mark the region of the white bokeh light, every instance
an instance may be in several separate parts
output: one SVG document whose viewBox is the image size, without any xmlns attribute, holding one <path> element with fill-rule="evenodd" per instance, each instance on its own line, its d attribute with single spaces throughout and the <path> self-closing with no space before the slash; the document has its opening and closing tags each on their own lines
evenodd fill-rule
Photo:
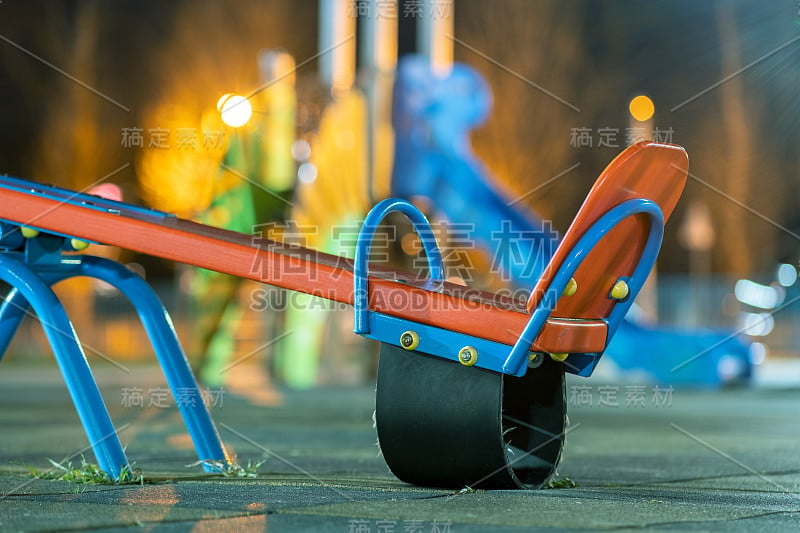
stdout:
<svg viewBox="0 0 800 533">
<path fill-rule="evenodd" d="M 315 183 L 317 176 L 317 168 L 313 163 L 307 162 L 300 165 L 298 169 L 298 180 L 303 183 L 308 184 Z"/>
<path fill-rule="evenodd" d="M 777 272 L 777 279 L 780 284 L 785 287 L 791 286 L 797 281 L 798 275 L 797 269 L 791 264 L 784 263 L 784 264 L 779 265 Z"/>
<path fill-rule="evenodd" d="M 229 93 L 222 96 L 218 101 L 217 108 L 221 115 L 222 120 L 226 125 L 237 128 L 245 124 L 250 120 L 253 111 L 250 103 L 245 97 Z"/>
</svg>

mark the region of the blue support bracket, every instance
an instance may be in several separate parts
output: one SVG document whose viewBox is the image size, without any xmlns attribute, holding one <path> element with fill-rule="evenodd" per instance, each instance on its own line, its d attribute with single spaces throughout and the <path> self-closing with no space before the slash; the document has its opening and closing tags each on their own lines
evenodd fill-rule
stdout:
<svg viewBox="0 0 800 533">
<path fill-rule="evenodd" d="M 398 318 L 375 312 L 369 312 L 369 332 L 363 336 L 405 348 L 433 355 L 459 363 L 459 352 L 466 347 L 471 347 L 480 355 L 476 360 L 474 366 L 496 371 L 503 366 L 511 346 L 472 336 Z M 412 344 L 404 344 L 403 337 L 409 335 L 416 341 Z M 518 375 L 525 375 L 524 371 Z"/>
<path fill-rule="evenodd" d="M 431 278 L 429 284 L 442 279 L 441 257 L 426 219 L 414 206 L 402 200 L 386 200 L 376 205 L 368 215 L 359 235 L 354 271 L 355 307 L 355 332 L 364 336 L 408 349 L 514 376 L 523 376 L 536 357 L 529 349 L 541 331 L 570 279 L 592 249 L 621 221 L 638 214 L 646 214 L 650 223 L 648 236 L 639 262 L 630 277 L 623 277 L 629 288 L 629 294 L 618 301 L 606 320 L 608 329 L 606 346 L 626 314 L 653 266 L 662 242 L 664 222 L 663 215 L 657 204 L 645 199 L 632 199 L 618 205 L 599 218 L 583 235 L 572 249 L 554 277 L 546 294 L 532 314 L 514 346 L 507 345 L 370 311 L 368 307 L 368 260 L 370 244 L 377 224 L 391 211 L 401 211 L 411 219 L 420 235 L 430 264 Z M 591 375 L 603 353 L 571 354 L 565 366 L 566 371 L 584 377 Z M 466 362 L 459 357 L 465 348 L 471 348 L 480 356 Z"/>
<path fill-rule="evenodd" d="M 382 201 L 375 205 L 366 216 L 358 237 L 354 265 L 354 330 L 356 334 L 364 335 L 370 333 L 368 302 L 369 298 L 368 283 L 368 269 L 369 253 L 374 235 L 381 221 L 390 213 L 399 212 L 405 215 L 412 223 L 414 228 L 417 232 L 428 260 L 429 270 L 428 288 L 443 283 L 445 276 L 442 257 L 429 222 L 422 212 L 407 200 L 389 198 Z"/>
<path fill-rule="evenodd" d="M 636 214 L 646 214 L 650 221 L 649 235 L 638 264 L 629 280 L 629 295 L 624 299 L 619 301 L 606 320 L 608 327 L 606 347 L 645 281 L 655 262 L 663 237 L 664 220 L 662 212 L 656 203 L 645 199 L 632 199 L 621 203 L 610 210 L 597 220 L 582 236 L 561 265 L 548 289 L 548 294 L 543 297 L 500 370 L 505 373 L 514 374 L 524 370 L 528 357 L 528 350 L 538 336 L 570 279 L 591 250 L 621 221 Z"/>
<path fill-rule="evenodd" d="M 169 315 L 153 290 L 143 279 L 117 262 L 104 258 L 82 255 L 62 256 L 63 249 L 70 249 L 68 238 L 45 233 L 18 242 L 7 223 L 2 223 L 0 242 L 0 278 L 12 286 L 0 307 L 0 359 L 6 350 L 21 321 L 31 308 L 41 322 L 100 467 L 114 479 L 118 479 L 124 470 L 129 470 L 128 462 L 72 324 L 51 286 L 68 278 L 83 276 L 99 279 L 114 286 L 131 301 L 144 326 L 174 397 L 194 392 L 193 397 L 200 397 L 200 391 L 181 346 Z M 205 470 L 210 472 L 218 469 L 211 463 L 229 465 L 230 461 L 204 402 L 179 402 L 178 407 Z"/>
</svg>

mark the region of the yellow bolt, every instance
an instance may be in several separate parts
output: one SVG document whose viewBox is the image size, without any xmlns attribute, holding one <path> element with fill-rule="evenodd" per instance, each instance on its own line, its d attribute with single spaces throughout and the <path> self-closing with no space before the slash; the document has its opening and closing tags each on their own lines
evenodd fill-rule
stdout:
<svg viewBox="0 0 800 533">
<path fill-rule="evenodd" d="M 417 348 L 419 344 L 420 340 L 418 334 L 413 331 L 407 331 L 400 335 L 400 345 L 403 349 L 408 350 L 413 350 Z"/>
<path fill-rule="evenodd" d="M 574 278 L 570 278 L 562 294 L 564 296 L 571 296 L 575 294 L 577 290 L 577 283 Z"/>
<path fill-rule="evenodd" d="M 629 293 L 629 286 L 625 280 L 619 279 L 615 284 L 611 291 L 610 296 L 613 299 L 619 300 L 623 299 L 627 297 Z"/>
<path fill-rule="evenodd" d="M 21 226 L 20 231 L 24 238 L 34 238 L 39 235 L 39 230 L 32 228 L 27 227 L 25 226 Z"/>
<path fill-rule="evenodd" d="M 470 346 L 465 346 L 460 350 L 458 355 L 458 359 L 461 364 L 466 366 L 470 366 L 474 365 L 477 361 L 478 357 L 478 352 L 474 347 Z"/>
<path fill-rule="evenodd" d="M 83 250 L 87 248 L 88 248 L 89 244 L 88 242 L 74 238 L 70 240 L 70 244 L 73 249 L 77 251 Z"/>
<path fill-rule="evenodd" d="M 544 354 L 540 353 L 529 353 L 529 359 L 528 368 L 538 368 L 543 363 L 544 359 Z"/>
<path fill-rule="evenodd" d="M 562 362 L 566 360 L 569 354 L 570 353 L 551 353 L 550 356 L 553 360 L 557 361 Z"/>
</svg>

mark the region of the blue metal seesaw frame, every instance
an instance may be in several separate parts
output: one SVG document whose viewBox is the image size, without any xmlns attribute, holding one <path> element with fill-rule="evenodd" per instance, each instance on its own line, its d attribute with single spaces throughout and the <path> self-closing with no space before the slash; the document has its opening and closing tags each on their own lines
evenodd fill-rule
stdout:
<svg viewBox="0 0 800 533">
<path fill-rule="evenodd" d="M 41 322 L 100 467 L 114 479 L 131 469 L 77 336 L 63 306 L 51 287 L 58 282 L 77 276 L 87 276 L 105 281 L 120 290 L 133 304 L 142 321 L 174 396 L 181 390 L 199 391 L 168 314 L 154 292 L 144 280 L 118 263 L 107 259 L 84 255 L 64 255 L 63 251 L 73 251 L 85 244 L 62 234 L 34 231 L 23 239 L 23 227 L 18 223 L 0 221 L 0 278 L 12 287 L 0 307 L 0 358 L 6 350 L 22 319 L 31 307 Z M 629 278 L 623 278 L 629 285 L 628 296 L 615 301 L 615 307 L 605 319 L 607 326 L 606 346 L 638 293 L 653 265 L 662 240 L 664 219 L 660 208 L 652 201 L 639 198 L 622 202 L 602 216 L 585 231 L 560 266 L 549 287 L 513 346 L 495 342 L 369 310 L 368 262 L 370 246 L 376 229 L 383 218 L 393 212 L 401 212 L 410 219 L 420 237 L 429 262 L 429 279 L 424 288 L 430 291 L 443 290 L 445 271 L 435 237 L 425 216 L 406 200 L 389 199 L 379 203 L 367 215 L 359 235 L 353 269 L 354 283 L 355 332 L 370 338 L 459 362 L 459 350 L 469 346 L 480 356 L 468 364 L 515 376 L 525 375 L 531 355 L 530 349 L 572 276 L 591 250 L 621 221 L 638 214 L 646 215 L 650 223 L 648 237 L 638 264 Z M 217 468 L 213 463 L 231 464 L 206 407 L 202 402 L 185 402 L 178 405 L 198 455 L 207 472 Z M 565 370 L 583 376 L 590 376 L 602 353 L 572 354 Z M 109 210 L 102 199 L 92 199 L 91 205 L 80 199 L 65 198 L 64 202 L 79 202 L 90 209 Z M 419 342 L 411 349 L 399 340 L 411 330 Z M 143 211 L 142 217 L 164 218 L 163 213 Z"/>
<path fill-rule="evenodd" d="M 371 311 L 368 306 L 368 259 L 373 236 L 381 220 L 394 211 L 408 216 L 419 236 L 429 262 L 429 279 L 426 288 L 433 291 L 442 286 L 444 275 L 441 254 L 427 218 L 409 201 L 398 199 L 387 199 L 377 204 L 368 214 L 359 234 L 354 265 L 354 332 L 366 337 L 409 349 L 400 340 L 405 333 L 414 332 L 419 338 L 414 350 L 458 362 L 460 349 L 468 346 L 473 347 L 480 356 L 470 364 L 486 369 L 519 377 L 525 375 L 531 355 L 530 348 L 551 314 L 559 297 L 564 291 L 571 278 L 591 250 L 620 222 L 634 215 L 643 214 L 648 217 L 650 225 L 646 243 L 637 266 L 630 277 L 619 278 L 628 283 L 629 293 L 625 298 L 619 299 L 608 317 L 603 319 L 607 325 L 606 348 L 652 269 L 663 239 L 664 219 L 662 211 L 656 203 L 646 199 L 638 198 L 624 201 L 607 212 L 586 230 L 560 266 L 548 289 L 548 294 L 541 299 L 515 344 L 511 346 Z M 567 372 L 586 377 L 592 374 L 603 352 L 590 354 L 570 354 L 569 364 L 564 365 Z"/>
<path fill-rule="evenodd" d="M 85 255 L 64 255 L 63 251 L 74 251 L 75 241 L 65 236 L 41 233 L 32 238 L 23 238 L 21 225 L 0 221 L 0 278 L 12 287 L 0 306 L 0 359 L 6 351 L 21 321 L 31 308 L 42 325 L 99 465 L 112 479 L 118 480 L 124 471 L 130 473 L 130 466 L 74 328 L 52 286 L 71 277 L 85 276 L 105 281 L 116 288 L 129 299 L 138 313 L 164 373 L 173 397 L 178 398 L 178 391 L 194 393 L 193 397 L 200 398 L 200 391 L 181 346 L 168 313 L 151 287 L 139 276 L 117 262 L 104 258 Z M 218 470 L 218 465 L 229 465 L 230 461 L 205 404 L 201 401 L 191 402 L 176 402 L 204 469 L 209 472 Z"/>
</svg>

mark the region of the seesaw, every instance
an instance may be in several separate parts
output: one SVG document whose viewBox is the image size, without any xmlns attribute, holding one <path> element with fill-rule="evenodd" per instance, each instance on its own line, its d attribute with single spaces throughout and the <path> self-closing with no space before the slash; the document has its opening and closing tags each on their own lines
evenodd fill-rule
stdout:
<svg viewBox="0 0 800 533">
<path fill-rule="evenodd" d="M 2 223 L 0 278 L 13 287 L 0 308 L 0 348 L 4 351 L 29 305 L 41 320 L 100 466 L 115 478 L 129 465 L 72 326 L 50 286 L 71 276 L 95 276 L 116 286 L 134 302 L 173 391 L 198 388 L 165 310 L 143 280 L 113 261 L 81 254 L 63 253 L 83 249 L 88 242 L 108 244 L 354 305 L 355 333 L 381 342 L 376 405 L 377 428 L 381 449 L 388 466 L 400 479 L 414 484 L 442 487 L 520 488 L 540 486 L 556 468 L 564 441 L 566 416 L 564 372 L 590 376 L 653 265 L 661 244 L 664 222 L 674 209 L 685 184 L 688 160 L 682 147 L 641 141 L 625 150 L 611 162 L 594 185 L 527 301 L 444 282 L 443 261 L 427 219 L 410 202 L 386 199 L 375 206 L 363 222 L 354 260 L 198 224 L 166 213 L 9 177 L 0 177 L 0 219 Z M 379 222 L 391 212 L 402 212 L 412 221 L 426 253 L 429 267 L 428 279 L 368 264 L 370 245 Z M 178 405 L 201 461 L 228 461 L 211 417 L 201 401 L 193 405 Z"/>
<path fill-rule="evenodd" d="M 556 247 L 558 236 L 549 224 L 503 189 L 489 167 L 475 154 L 470 136 L 489 116 L 492 104 L 492 91 L 481 75 L 470 66 L 455 62 L 447 76 L 435 76 L 427 58 L 407 54 L 399 62 L 395 78 L 392 120 L 395 143 L 395 152 L 391 195 L 426 203 L 429 207 L 426 212 L 455 226 L 470 224 L 470 244 L 485 254 L 502 277 L 516 289 L 529 290 L 542 274 Z M 605 353 L 606 365 L 610 357 L 613 367 L 625 373 L 643 374 L 662 383 L 683 383 L 707 386 L 720 386 L 729 381 L 748 380 L 752 370 L 749 343 L 732 330 L 684 329 L 642 324 L 628 317 L 619 327 Z M 721 372 L 730 362 L 740 369 L 735 376 L 729 371 Z M 640 357 L 644 346 L 651 357 Z M 692 357 L 701 351 L 707 354 L 699 359 Z M 692 365 L 680 364 L 691 357 Z M 512 239 L 521 234 L 525 239 Z"/>
</svg>

